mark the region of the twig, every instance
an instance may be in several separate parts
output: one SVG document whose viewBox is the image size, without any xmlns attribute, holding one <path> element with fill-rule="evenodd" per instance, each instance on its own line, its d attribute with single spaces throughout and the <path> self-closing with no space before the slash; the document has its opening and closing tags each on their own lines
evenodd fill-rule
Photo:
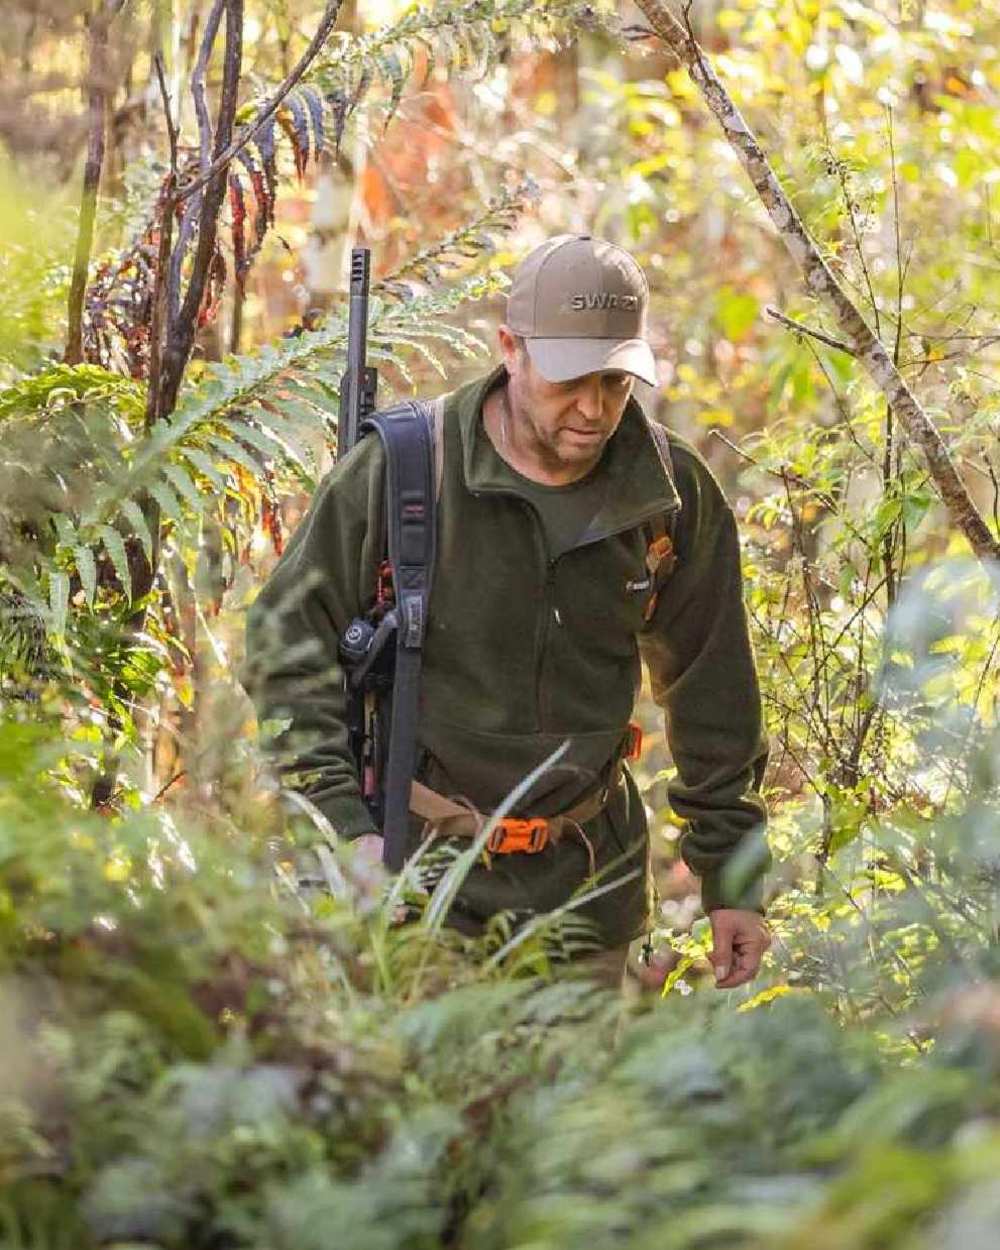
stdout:
<svg viewBox="0 0 1000 1250">
<path fill-rule="evenodd" d="M 181 769 L 172 775 L 168 781 L 163 785 L 151 801 L 154 804 L 160 801 L 168 790 L 176 783 L 187 775 L 187 769 Z"/>
<path fill-rule="evenodd" d="M 172 176 L 176 180 L 178 169 L 178 131 L 172 115 L 171 105 L 162 54 L 158 49 L 154 57 L 154 65 L 160 90 L 164 114 L 167 127 L 170 158 L 170 168 Z"/>
<path fill-rule="evenodd" d="M 838 390 L 827 363 L 818 352 L 812 342 L 807 337 L 806 344 L 816 365 L 823 375 L 830 389 L 836 409 L 851 441 L 865 460 L 875 468 L 876 462 L 873 452 L 862 444 L 855 430 L 849 409 L 844 398 Z M 842 486 L 841 497 L 846 498 L 851 481 L 849 472 Z"/>
<path fill-rule="evenodd" d="M 767 305 L 764 310 L 766 315 L 800 334 L 804 334 L 853 357 L 857 355 L 854 349 L 848 344 L 787 316 L 771 305 Z"/>
<path fill-rule="evenodd" d="M 836 510 L 837 502 L 826 492 L 817 487 L 791 469 L 784 466 L 780 469 L 764 467 L 764 471 L 785 483 L 791 482 L 814 495 L 816 499 L 832 510 Z M 717 428 L 712 428 L 710 435 L 718 438 L 726 444 L 729 448 L 746 461 L 755 467 L 760 468 L 759 462 L 751 455 L 740 448 L 734 443 Z"/>
<path fill-rule="evenodd" d="M 278 87 L 272 97 L 260 111 L 254 121 L 220 152 L 215 157 L 209 168 L 202 171 L 196 179 L 178 192 L 177 202 L 184 201 L 204 188 L 222 171 L 226 168 L 237 152 L 249 143 L 278 109 L 282 102 L 298 83 L 321 50 L 336 22 L 343 0 L 328 0 L 324 13 L 313 39 L 297 64 Z"/>
<path fill-rule="evenodd" d="M 906 271 L 909 265 L 909 258 L 903 263 L 900 229 L 898 177 L 891 106 L 886 105 L 886 112 L 893 194 L 894 226 L 897 278 L 897 318 L 893 354 L 893 360 L 898 368 L 900 360 L 901 341 L 903 332 L 903 303 Z"/>
<path fill-rule="evenodd" d="M 620 32 L 629 42 L 639 41 L 656 37 L 655 32 L 649 28 L 638 23 L 624 25 L 620 28 Z"/>
<path fill-rule="evenodd" d="M 880 320 L 880 310 L 875 293 L 871 275 L 864 252 L 853 200 L 844 162 L 835 159 L 834 163 L 849 221 L 855 249 L 857 253 L 874 319 L 874 332 L 877 339 L 881 340 L 882 332 Z"/>
</svg>

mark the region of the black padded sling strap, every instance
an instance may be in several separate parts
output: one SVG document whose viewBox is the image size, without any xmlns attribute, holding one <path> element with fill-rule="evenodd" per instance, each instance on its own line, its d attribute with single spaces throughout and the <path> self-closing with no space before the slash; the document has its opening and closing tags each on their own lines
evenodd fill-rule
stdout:
<svg viewBox="0 0 1000 1250">
<path fill-rule="evenodd" d="M 393 872 L 403 867 L 409 819 L 410 788 L 414 766 L 422 654 L 436 541 L 436 497 L 433 412 L 430 405 L 415 400 L 367 417 L 360 432 L 376 431 L 386 447 L 386 512 L 388 555 L 392 571 L 398 622 L 388 756 L 384 781 L 383 862 Z"/>
</svg>

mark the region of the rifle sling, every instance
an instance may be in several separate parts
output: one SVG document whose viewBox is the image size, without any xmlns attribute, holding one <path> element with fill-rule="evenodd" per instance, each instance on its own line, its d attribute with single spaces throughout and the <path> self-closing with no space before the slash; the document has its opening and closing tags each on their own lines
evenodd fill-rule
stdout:
<svg viewBox="0 0 1000 1250">
<path fill-rule="evenodd" d="M 409 821 L 409 800 L 415 757 L 422 651 L 436 541 L 436 494 L 433 417 L 431 405 L 418 401 L 409 401 L 371 416 L 361 425 L 362 434 L 374 430 L 382 439 L 386 453 L 386 533 L 398 620 L 388 756 L 384 780 L 383 861 L 391 871 L 398 871 L 403 865 Z"/>
</svg>

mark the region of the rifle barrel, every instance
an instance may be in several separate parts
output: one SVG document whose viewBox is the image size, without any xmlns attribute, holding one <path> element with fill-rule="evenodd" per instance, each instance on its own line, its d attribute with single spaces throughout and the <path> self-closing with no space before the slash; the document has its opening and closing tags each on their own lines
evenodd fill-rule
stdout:
<svg viewBox="0 0 1000 1250">
<path fill-rule="evenodd" d="M 352 248 L 350 283 L 348 337 L 346 367 L 342 378 L 338 430 L 337 460 L 342 459 L 356 444 L 365 401 L 366 347 L 371 254 L 368 248 Z"/>
</svg>

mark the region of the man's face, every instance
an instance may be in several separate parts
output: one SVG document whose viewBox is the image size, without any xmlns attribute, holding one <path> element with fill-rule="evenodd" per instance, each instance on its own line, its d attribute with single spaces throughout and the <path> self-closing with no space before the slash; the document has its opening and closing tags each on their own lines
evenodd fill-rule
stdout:
<svg viewBox="0 0 1000 1250">
<path fill-rule="evenodd" d="M 535 369 L 525 347 L 517 343 L 513 336 L 504 334 L 501 329 L 501 344 L 510 380 L 509 392 L 513 419 L 518 423 L 519 433 L 527 436 L 539 461 L 553 470 L 573 469 L 585 472 L 598 462 L 608 440 L 616 431 L 634 386 L 634 376 L 619 370 L 591 373 L 563 382 L 549 382 Z"/>
</svg>

